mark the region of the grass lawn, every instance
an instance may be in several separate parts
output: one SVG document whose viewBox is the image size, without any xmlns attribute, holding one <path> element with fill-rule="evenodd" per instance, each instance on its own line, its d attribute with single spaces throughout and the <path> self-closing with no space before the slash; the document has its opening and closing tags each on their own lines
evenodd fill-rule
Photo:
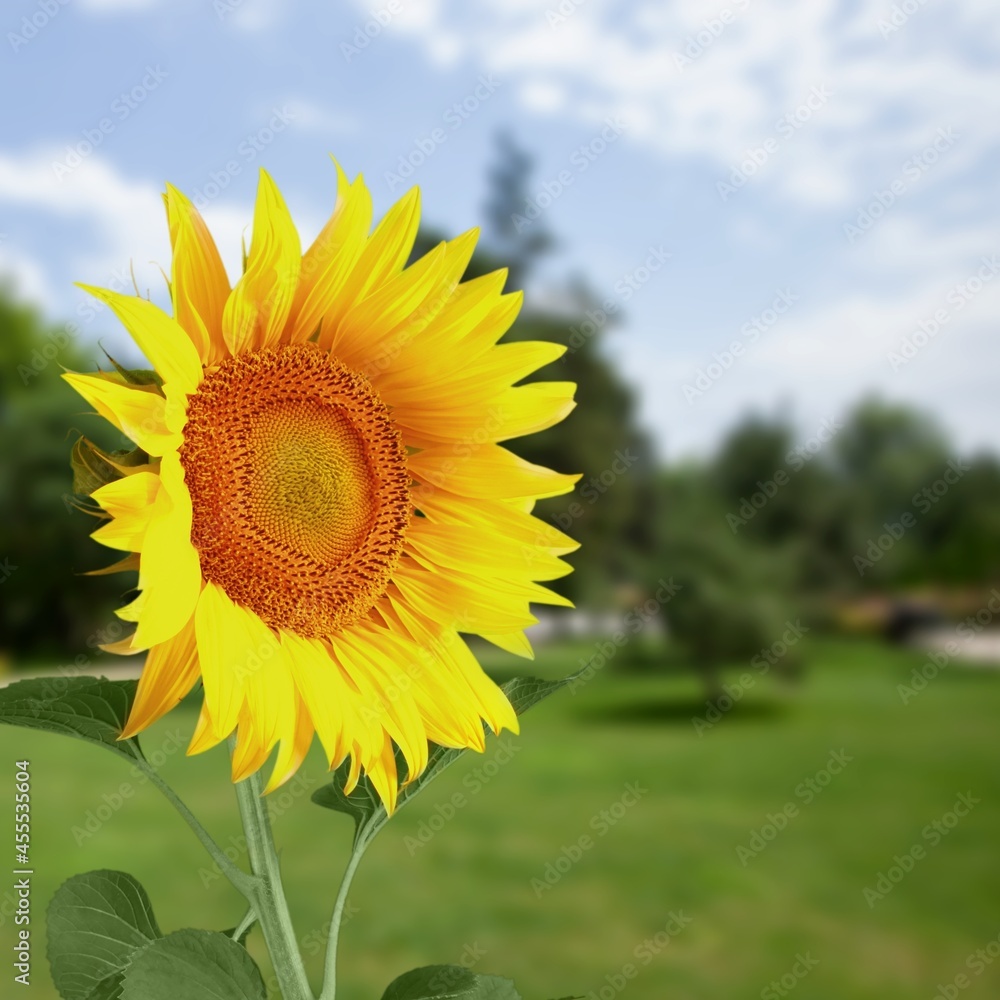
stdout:
<svg viewBox="0 0 1000 1000">
<path fill-rule="evenodd" d="M 464 962 L 515 978 L 526 1000 L 578 995 L 611 998 L 618 983 L 633 1000 L 769 1000 L 792 991 L 809 1000 L 929 1000 L 964 971 L 963 999 L 993 1000 L 1000 995 L 1000 963 L 975 959 L 976 950 L 1000 945 L 1000 675 L 949 668 L 906 706 L 895 688 L 923 658 L 861 642 L 803 641 L 807 673 L 794 689 L 762 678 L 732 712 L 700 736 L 692 724 L 700 692 L 691 678 L 601 671 L 578 693 L 562 692 L 524 718 L 524 734 L 456 764 L 395 818 L 368 854 L 351 895 L 355 909 L 342 935 L 342 1000 L 377 1000 L 390 979 L 415 965 Z M 128 870 L 147 887 L 163 930 L 189 926 L 228 928 L 243 915 L 239 896 L 210 871 L 200 845 L 161 797 L 112 755 L 67 739 L 0 726 L 0 748 L 9 765 L 4 814 L 10 818 L 14 760 L 31 759 L 34 795 L 34 982 L 17 994 L 39 1000 L 54 998 L 44 957 L 43 909 L 58 884 L 77 871 L 107 867 Z M 323 762 L 313 754 L 300 777 L 272 800 L 288 889 L 310 971 L 320 975 L 320 941 L 346 856 L 351 821 L 312 806 L 307 797 L 323 780 Z M 221 842 L 238 844 L 239 828 L 222 749 L 191 760 L 175 749 L 193 729 L 194 713 L 180 710 L 144 737 L 147 754 L 170 750 L 162 771 Z M 551 677 L 569 671 L 589 646 L 546 651 L 530 669 Z M 906 854 L 910 871 L 881 898 L 863 893 Z M 964 818 L 949 814 L 962 794 L 974 801 Z M 14 924 L 4 916 L 3 934 L 8 955 Z M 263 965 L 259 931 L 249 945 Z M 766 825 L 781 813 L 783 830 Z M 123 781 L 130 797 L 116 799 Z"/>
</svg>

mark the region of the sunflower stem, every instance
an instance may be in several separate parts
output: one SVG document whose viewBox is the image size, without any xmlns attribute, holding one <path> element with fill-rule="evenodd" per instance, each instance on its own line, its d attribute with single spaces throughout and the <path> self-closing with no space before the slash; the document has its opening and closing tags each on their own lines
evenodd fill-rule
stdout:
<svg viewBox="0 0 1000 1000">
<path fill-rule="evenodd" d="M 315 1000 L 308 981 L 285 896 L 269 818 L 262 796 L 262 786 L 259 773 L 255 773 L 235 786 L 252 871 L 257 878 L 253 901 L 282 996 L 286 1000 Z"/>
<path fill-rule="evenodd" d="M 255 899 L 256 878 L 235 865 L 226 855 L 222 849 L 171 787 L 141 755 L 136 759 L 136 765 L 149 779 L 173 806 L 189 826 L 215 862 L 219 870 L 246 899 L 253 904 Z"/>
<path fill-rule="evenodd" d="M 257 922 L 258 918 L 257 912 L 255 906 L 251 905 L 238 926 L 236 927 L 231 935 L 232 940 L 239 942 L 241 937 Z"/>
<path fill-rule="evenodd" d="M 337 985 L 337 965 L 339 934 L 348 896 L 356 871 L 367 848 L 379 828 L 377 827 L 372 831 L 362 829 L 353 844 L 351 856 L 342 878 L 331 919 L 326 951 L 323 987 L 318 1000 L 335 1000 Z"/>
</svg>

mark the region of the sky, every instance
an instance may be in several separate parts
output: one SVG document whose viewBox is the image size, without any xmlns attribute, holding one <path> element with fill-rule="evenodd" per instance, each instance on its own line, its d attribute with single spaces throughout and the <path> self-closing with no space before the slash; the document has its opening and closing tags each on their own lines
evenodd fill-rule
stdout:
<svg viewBox="0 0 1000 1000">
<path fill-rule="evenodd" d="M 14 0 L 0 14 L 3 127 L 0 131 L 0 273 L 53 321 L 78 320 L 80 339 L 116 350 L 125 340 L 106 313 L 94 316 L 74 282 L 139 289 L 164 303 L 169 247 L 160 193 L 169 180 L 201 205 L 233 277 L 238 276 L 241 238 L 249 235 L 258 167 L 265 166 L 281 187 L 308 243 L 335 203 L 334 154 L 350 176 L 363 172 L 379 213 L 417 183 L 427 223 L 454 235 L 480 223 L 496 133 L 505 128 L 537 159 L 521 226 L 546 226 L 559 240 L 531 290 L 538 302 L 583 275 L 600 304 L 591 318 L 605 351 L 637 390 L 641 419 L 666 458 L 706 452 L 746 411 L 789 412 L 804 439 L 838 424 L 853 402 L 871 392 L 933 411 L 964 451 L 997 447 L 1000 291 L 1000 14 L 993 0 L 729 0 L 690 4 L 588 0 L 378 0 L 332 3 L 268 0 Z"/>
</svg>

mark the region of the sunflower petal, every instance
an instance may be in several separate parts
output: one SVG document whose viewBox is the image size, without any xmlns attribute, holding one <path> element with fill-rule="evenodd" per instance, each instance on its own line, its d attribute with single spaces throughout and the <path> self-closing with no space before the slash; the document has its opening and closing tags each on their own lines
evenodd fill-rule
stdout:
<svg viewBox="0 0 1000 1000">
<path fill-rule="evenodd" d="M 496 444 L 487 443 L 479 445 L 469 443 L 457 457 L 454 447 L 431 447 L 409 457 L 408 462 L 413 478 L 462 496 L 485 499 L 545 498 L 569 492 L 581 476 L 561 474 L 528 462 Z M 414 494 L 418 507 L 422 493 L 419 488 Z"/>
<path fill-rule="evenodd" d="M 233 355 L 277 344 L 289 315 L 294 298 L 301 264 L 299 237 L 282 196 L 271 177 L 261 169 L 254 215 L 253 235 L 245 273 L 234 288 L 225 305 L 222 322 L 225 343 Z"/>
<path fill-rule="evenodd" d="M 140 472 L 106 484 L 90 495 L 114 520 L 92 532 L 91 537 L 102 544 L 128 552 L 140 552 L 149 525 L 155 514 L 155 501 L 161 487 L 160 476 L 149 472 Z"/>
<path fill-rule="evenodd" d="M 236 727 L 245 699 L 247 673 L 259 667 L 260 659 L 248 621 L 250 613 L 233 602 L 220 587 L 210 582 L 205 585 L 199 600 L 195 616 L 196 633 L 207 707 L 215 735 L 224 739 Z"/>
<path fill-rule="evenodd" d="M 176 636 L 152 648 L 148 655 L 140 677 L 135 699 L 120 739 L 128 739 L 147 728 L 176 706 L 193 688 L 199 677 L 199 669 L 193 619 Z"/>
<path fill-rule="evenodd" d="M 343 284 L 340 295 L 324 316 L 318 345 L 333 351 L 341 321 L 353 304 L 361 300 L 371 291 L 402 270 L 414 243 L 419 222 L 420 206 L 419 189 L 414 188 L 396 203 L 385 216 L 368 239 L 351 272 Z"/>
<path fill-rule="evenodd" d="M 338 177 L 338 200 L 334 213 L 303 257 L 300 278 L 291 315 L 292 319 L 290 342 L 294 343 L 306 341 L 319 329 L 324 316 L 333 310 L 341 294 L 342 289 L 364 247 L 372 216 L 371 197 L 360 175 L 350 186 L 340 166 L 335 161 Z"/>
<path fill-rule="evenodd" d="M 230 291 L 229 281 L 214 241 L 202 217 L 188 198 L 176 188 L 167 183 L 165 198 L 172 249 L 171 291 L 176 321 L 187 331 L 198 352 L 203 365 L 215 364 L 223 355 L 225 346 L 222 336 L 222 316 Z"/>
<path fill-rule="evenodd" d="M 306 758 L 311 745 L 314 731 L 308 711 L 300 698 L 296 697 L 295 706 L 295 727 L 292 733 L 282 737 L 277 757 L 268 783 L 264 790 L 264 794 L 269 794 L 289 780 L 297 771 Z"/>
<path fill-rule="evenodd" d="M 160 473 L 162 487 L 153 506 L 154 515 L 143 538 L 139 577 L 139 587 L 145 600 L 138 623 L 133 644 L 138 648 L 149 648 L 174 636 L 182 629 L 194 613 L 202 582 L 198 553 L 191 542 L 192 509 L 191 500 L 184 482 L 180 460 L 175 452 L 162 458 Z"/>
<path fill-rule="evenodd" d="M 161 456 L 180 446 L 181 435 L 167 426 L 167 400 L 158 393 L 124 385 L 112 379 L 97 375 L 65 373 L 61 376 L 103 416 L 140 447 L 153 456 Z"/>
<path fill-rule="evenodd" d="M 78 285 L 83 289 L 107 304 L 119 318 L 165 384 L 174 384 L 186 394 L 193 393 L 202 379 L 202 366 L 198 352 L 188 333 L 173 319 L 152 303 L 142 298 L 85 285 Z"/>
</svg>

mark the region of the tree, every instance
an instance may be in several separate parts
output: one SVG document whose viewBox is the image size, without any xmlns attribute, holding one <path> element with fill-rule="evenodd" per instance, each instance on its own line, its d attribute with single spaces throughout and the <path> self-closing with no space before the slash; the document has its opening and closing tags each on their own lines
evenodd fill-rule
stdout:
<svg viewBox="0 0 1000 1000">
<path fill-rule="evenodd" d="M 98 526 L 69 502 L 73 482 L 69 459 L 74 427 L 87 427 L 87 436 L 100 438 L 101 423 L 81 413 L 87 407 L 60 377 L 63 366 L 80 370 L 94 369 L 96 361 L 62 329 L 46 328 L 35 309 L 15 303 L 9 290 L 0 290 L 0 447 L 5 459 L 0 471 L 0 521 L 6 529 L 0 555 L 2 586 L 0 609 L 0 654 L 11 651 L 22 656 L 84 654 L 110 637 L 94 633 L 102 622 L 113 627 L 117 621 L 111 612 L 135 578 L 124 575 L 84 580 L 79 574 L 114 560 L 105 558 L 87 535 Z M 119 447 L 122 442 L 104 439 L 109 448 Z"/>
</svg>

